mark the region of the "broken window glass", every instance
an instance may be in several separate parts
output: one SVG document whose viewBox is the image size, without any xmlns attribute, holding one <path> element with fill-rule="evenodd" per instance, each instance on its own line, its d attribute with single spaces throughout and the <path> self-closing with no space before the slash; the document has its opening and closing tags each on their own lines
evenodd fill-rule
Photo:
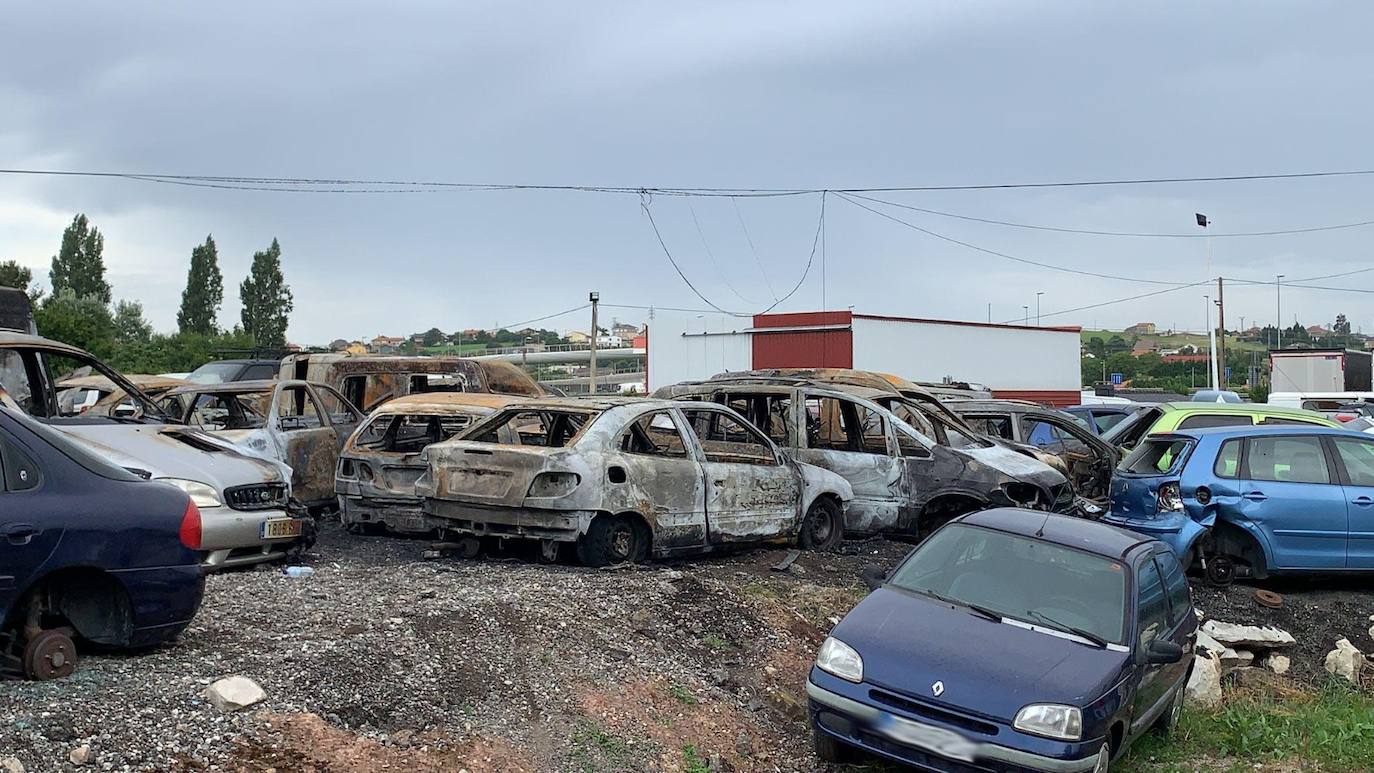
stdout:
<svg viewBox="0 0 1374 773">
<path fill-rule="evenodd" d="M 594 411 L 550 410 L 529 410 L 509 409 L 503 411 L 473 430 L 476 434 L 462 438 L 471 441 L 490 443 L 501 443 L 505 439 L 513 439 L 516 445 L 559 447 L 567 446 L 577 435 L 598 413 Z"/>
<path fill-rule="evenodd" d="M 312 395 L 302 387 L 288 387 L 281 391 L 278 401 L 278 417 L 280 426 L 283 431 L 293 431 L 323 427 L 318 405 Z"/>
</svg>

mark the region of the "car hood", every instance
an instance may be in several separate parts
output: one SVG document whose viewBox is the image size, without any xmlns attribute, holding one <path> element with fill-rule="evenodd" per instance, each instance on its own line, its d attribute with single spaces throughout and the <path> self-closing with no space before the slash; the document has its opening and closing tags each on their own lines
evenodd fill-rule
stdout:
<svg viewBox="0 0 1374 773">
<path fill-rule="evenodd" d="M 97 454 L 122 467 L 145 470 L 155 478 L 177 478 L 208 483 L 221 490 L 230 486 L 289 481 L 290 469 L 281 463 L 242 454 L 231 444 L 200 431 L 183 426 L 147 424 L 76 424 L 52 426 Z"/>
<path fill-rule="evenodd" d="M 864 681 L 926 702 L 1009 722 L 1023 706 L 1043 702 L 1088 706 L 1115 684 L 1128 658 L 1127 653 L 1096 647 L 1007 623 L 998 623 L 962 609 L 887 586 L 870 593 L 830 634 L 854 648 L 862 656 Z M 943 682 L 943 691 L 938 698 L 933 695 L 933 684 Z"/>
<path fill-rule="evenodd" d="M 1045 463 L 1008 448 L 998 445 L 982 448 L 965 448 L 957 450 L 984 465 L 1014 479 L 1036 483 L 1049 489 L 1066 483 L 1067 479 L 1063 474 Z"/>
</svg>

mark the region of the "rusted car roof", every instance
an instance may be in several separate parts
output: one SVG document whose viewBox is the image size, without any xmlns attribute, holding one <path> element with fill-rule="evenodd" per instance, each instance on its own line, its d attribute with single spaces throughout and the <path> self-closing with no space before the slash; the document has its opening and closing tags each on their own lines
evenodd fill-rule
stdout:
<svg viewBox="0 0 1374 773">
<path fill-rule="evenodd" d="M 27 347 L 34 347 L 47 349 L 55 352 L 71 354 L 79 358 L 88 358 L 93 356 L 83 349 L 39 336 L 7 331 L 0 331 L 0 348 Z"/>
<path fill-rule="evenodd" d="M 427 412 L 431 413 L 460 412 L 463 407 L 474 407 L 497 410 L 512 404 L 530 399 L 514 395 L 467 392 L 423 392 L 397 397 L 384 403 L 373 411 L 374 415 Z"/>
<path fill-rule="evenodd" d="M 308 382 L 296 380 L 247 380 L 243 381 L 225 382 L 210 384 L 199 384 L 191 383 L 170 391 L 167 396 L 174 396 L 184 394 L 220 393 L 253 393 L 273 391 L 278 385 L 287 385 L 298 386 Z"/>
<path fill-rule="evenodd" d="M 144 390 L 153 390 L 168 389 L 188 384 L 187 380 L 163 376 L 140 374 L 123 374 L 127 379 L 136 386 Z M 57 384 L 58 389 L 91 389 L 104 392 L 113 392 L 117 387 L 108 377 L 97 375 L 65 379 Z"/>
</svg>

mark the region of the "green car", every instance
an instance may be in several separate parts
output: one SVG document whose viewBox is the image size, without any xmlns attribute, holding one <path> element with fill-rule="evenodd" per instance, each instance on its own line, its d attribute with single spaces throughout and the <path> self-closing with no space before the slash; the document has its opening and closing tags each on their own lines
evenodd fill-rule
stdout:
<svg viewBox="0 0 1374 773">
<path fill-rule="evenodd" d="M 1341 424 L 1313 411 L 1253 403 L 1171 402 L 1146 405 L 1101 435 L 1104 441 L 1124 449 L 1133 449 L 1142 438 L 1148 435 L 1180 430 L 1215 427 L 1266 425 L 1305 425 L 1340 428 Z"/>
</svg>

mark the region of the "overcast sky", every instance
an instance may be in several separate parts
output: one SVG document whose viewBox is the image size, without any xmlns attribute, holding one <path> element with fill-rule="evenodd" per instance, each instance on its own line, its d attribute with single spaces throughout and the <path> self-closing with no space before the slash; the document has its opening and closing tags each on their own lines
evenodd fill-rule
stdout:
<svg viewBox="0 0 1374 773">
<path fill-rule="evenodd" d="M 1371 169 L 1374 5 L 1359 3 L 1029 2 L 409 3 L 321 3 L 28 3 L 6 8 L 0 63 L 0 167 L 124 172 L 656 187 L 840 188 Z M 704 307 L 667 261 L 636 195 L 519 191 L 338 195 L 203 189 L 115 179 L 0 177 L 0 259 L 17 259 L 43 278 L 72 214 L 85 211 L 106 236 L 105 256 L 115 297 L 140 300 L 156 329 L 172 331 L 192 247 L 213 233 L 227 286 L 221 324 L 238 321 L 238 288 L 254 252 L 278 237 L 296 304 L 288 336 L 300 343 L 514 323 L 576 306 L 595 288 L 608 305 Z M 830 196 L 826 203 L 826 253 L 781 310 L 855 307 L 870 313 L 979 320 L 1020 318 L 1040 290 L 1044 323 L 1118 327 L 1145 320 L 1180 328 L 1203 329 L 1204 289 L 1192 288 L 1078 313 L 1050 312 L 1165 289 L 1159 285 L 1086 277 L 1013 262 L 921 234 Z M 876 194 L 891 201 L 977 217 L 1090 230 L 1195 233 L 1194 211 L 1211 215 L 1215 234 L 1369 221 L 1374 177 L 1304 180 L 1097 188 Z M 760 311 L 801 279 L 816 230 L 820 196 L 769 199 L 653 197 L 650 206 L 668 247 L 702 296 L 731 311 Z M 1030 231 L 890 209 L 915 225 L 991 250 L 1076 269 L 1168 282 L 1196 282 L 1208 277 L 1204 239 L 1140 239 Z M 1374 267 L 1373 226 L 1298 235 L 1213 239 L 1212 274 L 1269 281 Z M 1338 312 L 1374 332 L 1374 296 L 1289 288 L 1283 291 L 1284 318 L 1328 324 Z M 1228 322 L 1273 321 L 1275 288 L 1233 285 L 1226 291 Z M 1374 288 L 1374 272 L 1319 284 Z M 581 312 L 540 323 L 561 329 L 587 326 Z M 603 316 L 639 322 L 644 311 L 608 308 Z"/>
</svg>

